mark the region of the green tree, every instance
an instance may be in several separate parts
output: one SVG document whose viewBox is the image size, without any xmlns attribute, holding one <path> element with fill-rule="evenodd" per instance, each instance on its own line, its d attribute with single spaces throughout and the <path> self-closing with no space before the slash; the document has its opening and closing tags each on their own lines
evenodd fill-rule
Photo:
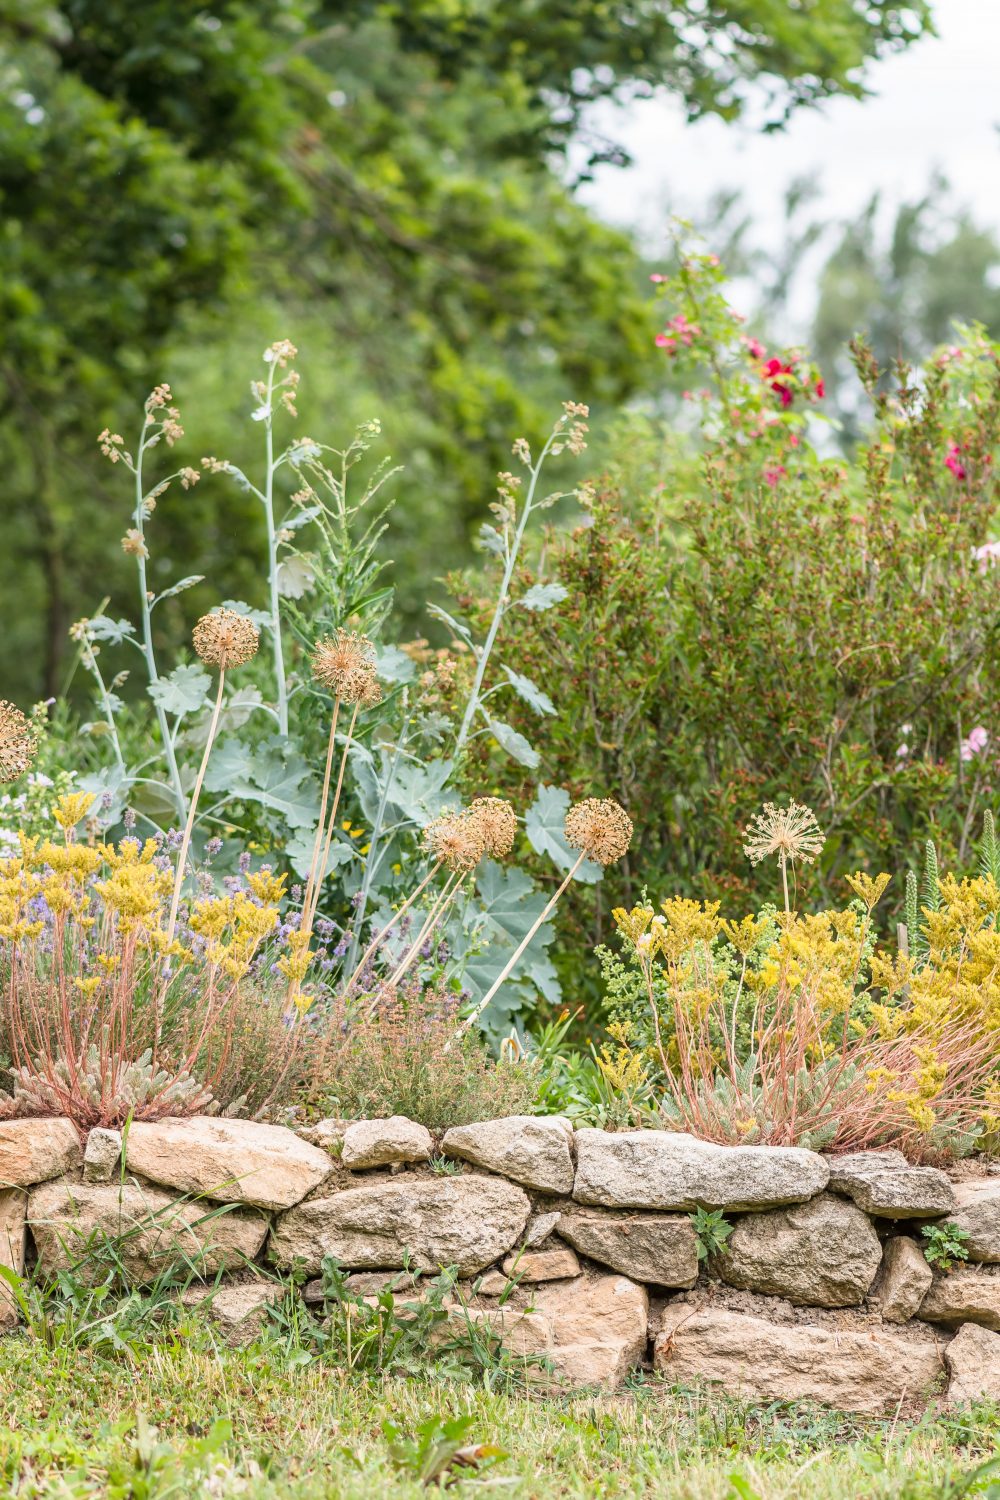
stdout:
<svg viewBox="0 0 1000 1500">
<path fill-rule="evenodd" d="M 682 95 L 691 114 L 737 115 L 754 89 L 769 95 L 772 121 L 831 92 L 857 93 L 864 61 L 907 43 L 928 26 L 926 6 L 827 0 L 807 14 L 756 0 L 666 8 L 657 3 L 423 0 L 419 3 L 232 0 L 153 0 L 139 8 L 117 0 L 11 0 L 0 17 L 2 160 L 0 164 L 0 404 L 5 485 L 1 499 L 0 625 L 9 649 L 4 691 L 24 698 L 61 685 L 67 625 L 98 599 L 129 587 L 128 567 L 107 561 L 127 523 L 93 448 L 98 427 L 118 428 L 143 391 L 167 376 L 193 420 L 191 437 L 245 398 L 217 376 L 282 334 L 319 351 L 301 415 L 381 416 L 423 499 L 391 539 L 421 594 L 429 574 L 459 560 L 512 431 L 536 437 L 558 397 L 615 405 L 653 376 L 639 262 L 627 238 L 594 222 L 561 183 L 553 162 L 595 99 L 663 85 Z M 219 594 L 247 593 L 260 520 L 244 496 L 215 480 L 163 506 L 164 572 L 181 560 L 212 580 L 162 614 L 159 629 L 170 636 Z"/>
</svg>

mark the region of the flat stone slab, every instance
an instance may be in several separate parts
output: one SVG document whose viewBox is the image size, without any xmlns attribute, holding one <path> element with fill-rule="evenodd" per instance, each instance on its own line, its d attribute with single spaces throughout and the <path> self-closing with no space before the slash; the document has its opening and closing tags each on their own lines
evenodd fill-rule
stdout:
<svg viewBox="0 0 1000 1500">
<path fill-rule="evenodd" d="M 26 1245 L 26 1226 L 27 1192 L 20 1189 L 0 1190 L 0 1264 L 20 1276 L 24 1273 Z M 20 1311 L 11 1290 L 6 1283 L 0 1280 L 0 1329 L 12 1327 L 19 1321 Z"/>
<path fill-rule="evenodd" d="M 801 1148 L 757 1146 L 728 1147 L 701 1141 L 688 1134 L 647 1130 L 618 1134 L 592 1129 L 576 1131 L 577 1169 L 573 1197 L 582 1204 L 619 1208 L 692 1210 L 698 1207 L 742 1211 L 805 1201 L 826 1188 L 830 1167 L 821 1155 Z"/>
<path fill-rule="evenodd" d="M 576 1253 L 566 1246 L 508 1256 L 503 1263 L 503 1271 L 507 1277 L 516 1278 L 521 1282 L 532 1283 L 569 1279 L 580 1275 L 581 1269 Z"/>
<path fill-rule="evenodd" d="M 834 1308 L 861 1304 L 872 1284 L 882 1259 L 881 1243 L 869 1219 L 859 1209 L 827 1192 L 806 1203 L 768 1212 L 749 1214 L 738 1221 L 724 1252 L 713 1258 L 712 1269 L 727 1284 L 746 1290 L 783 1297 L 795 1305 Z"/>
<path fill-rule="evenodd" d="M 983 1269 L 962 1268 L 935 1278 L 920 1306 L 918 1315 L 921 1320 L 955 1326 L 965 1323 L 975 1323 L 995 1331 L 1000 1331 L 1000 1276 Z"/>
<path fill-rule="evenodd" d="M 870 1301 L 877 1306 L 884 1320 L 899 1324 L 905 1323 L 916 1315 L 926 1294 L 933 1282 L 933 1273 L 919 1245 L 911 1237 L 891 1236 L 885 1244 L 881 1268 L 870 1293 Z"/>
<path fill-rule="evenodd" d="M 546 1355 L 554 1370 L 556 1383 L 573 1388 L 592 1386 L 614 1389 L 637 1367 L 646 1351 L 649 1303 L 647 1290 L 624 1276 L 596 1273 L 565 1281 L 547 1283 L 531 1289 L 531 1309 L 549 1321 L 553 1338 Z"/>
<path fill-rule="evenodd" d="M 1000 1334 L 970 1323 L 961 1326 L 957 1334 L 945 1348 L 944 1355 L 951 1377 L 948 1389 L 948 1402 L 954 1405 L 983 1401 L 1000 1401 Z"/>
<path fill-rule="evenodd" d="M 272 1210 L 289 1209 L 332 1174 L 333 1164 L 327 1154 L 284 1127 L 243 1120 L 198 1116 L 187 1119 L 170 1119 L 155 1123 L 133 1122 L 125 1139 L 125 1161 L 127 1169 L 163 1186 L 227 1203 L 242 1203 Z"/>
<path fill-rule="evenodd" d="M 955 1207 L 948 1220 L 966 1232 L 968 1239 L 964 1242 L 969 1259 L 981 1263 L 1000 1263 L 1000 1179 L 992 1177 L 971 1180 L 954 1185 Z"/>
<path fill-rule="evenodd" d="M 459 1177 L 422 1179 L 411 1173 L 310 1200 L 282 1216 L 274 1230 L 270 1252 L 279 1265 L 290 1269 L 300 1262 L 308 1275 L 317 1273 L 325 1256 L 333 1256 L 344 1266 L 356 1270 L 402 1268 L 407 1262 L 420 1271 L 455 1266 L 462 1277 L 473 1276 L 512 1250 L 522 1238 L 531 1207 L 523 1189 L 502 1179 L 472 1174 Z"/>
<path fill-rule="evenodd" d="M 699 1270 L 696 1236 L 690 1218 L 681 1215 L 649 1214 L 581 1208 L 574 1208 L 561 1213 L 557 1233 L 582 1254 L 635 1280 L 671 1288 L 687 1288 L 695 1285 Z"/>
<path fill-rule="evenodd" d="M 110 1263 L 101 1246 L 112 1240 L 116 1258 L 123 1264 L 131 1281 L 147 1284 L 172 1268 L 207 1278 L 222 1270 L 239 1269 L 260 1254 L 269 1226 L 265 1215 L 241 1210 L 214 1210 L 203 1204 L 180 1202 L 166 1193 L 133 1185 L 58 1182 L 37 1187 L 29 1194 L 27 1220 L 44 1271 L 73 1269 L 82 1281 L 99 1282 L 106 1277 Z"/>
<path fill-rule="evenodd" d="M 829 1191 L 848 1197 L 863 1211 L 874 1216 L 898 1219 L 939 1217 L 951 1213 L 955 1206 L 955 1191 L 946 1174 L 934 1168 L 909 1165 L 902 1153 L 895 1150 L 859 1152 L 828 1158 L 830 1169 Z"/>
<path fill-rule="evenodd" d="M 0 1121 L 0 1190 L 13 1187 L 29 1187 L 77 1169 L 82 1163 L 83 1151 L 79 1135 L 71 1122 L 64 1117 L 17 1119 Z"/>
<path fill-rule="evenodd" d="M 662 1329 L 654 1344 L 654 1365 L 658 1372 L 677 1385 L 707 1380 L 728 1394 L 761 1401 L 813 1400 L 842 1410 L 877 1413 L 894 1411 L 900 1402 L 930 1395 L 944 1374 L 943 1340 L 914 1336 L 908 1331 L 879 1327 L 837 1330 L 810 1324 L 781 1325 L 723 1308 L 704 1307 L 693 1311 L 689 1305 L 671 1304 L 664 1311 Z"/>
<path fill-rule="evenodd" d="M 185 1305 L 200 1310 L 218 1327 L 223 1343 L 232 1348 L 245 1347 L 258 1337 L 266 1324 L 268 1307 L 277 1305 L 286 1294 L 286 1288 L 281 1283 L 260 1281 L 221 1286 L 209 1291 L 187 1291 L 182 1298 Z"/>
<path fill-rule="evenodd" d="M 574 1168 L 570 1146 L 573 1130 L 562 1117 L 511 1116 L 493 1121 L 474 1123 L 449 1129 L 442 1140 L 442 1152 L 498 1173 L 536 1191 L 563 1194 L 571 1193 L 574 1181 Z"/>
<path fill-rule="evenodd" d="M 342 1135 L 341 1165 L 352 1170 L 361 1170 L 403 1163 L 415 1163 L 429 1160 L 433 1151 L 433 1141 L 430 1133 L 425 1127 L 402 1116 L 394 1116 L 384 1119 L 358 1121 L 348 1126 Z"/>
</svg>

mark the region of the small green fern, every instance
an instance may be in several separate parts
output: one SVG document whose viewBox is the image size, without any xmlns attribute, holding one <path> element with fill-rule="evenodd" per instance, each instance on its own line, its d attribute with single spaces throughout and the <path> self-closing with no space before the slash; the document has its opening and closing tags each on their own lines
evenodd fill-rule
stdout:
<svg viewBox="0 0 1000 1500">
<path fill-rule="evenodd" d="M 984 814 L 982 839 L 979 847 L 980 859 L 980 874 L 985 879 L 991 879 L 1000 887 L 1000 843 L 997 838 L 995 823 L 992 812 L 988 809 Z"/>
<path fill-rule="evenodd" d="M 921 893 L 921 906 L 934 912 L 939 909 L 941 897 L 940 892 L 938 863 L 935 845 L 932 840 L 928 839 L 925 846 L 925 853 L 924 872 Z"/>
</svg>

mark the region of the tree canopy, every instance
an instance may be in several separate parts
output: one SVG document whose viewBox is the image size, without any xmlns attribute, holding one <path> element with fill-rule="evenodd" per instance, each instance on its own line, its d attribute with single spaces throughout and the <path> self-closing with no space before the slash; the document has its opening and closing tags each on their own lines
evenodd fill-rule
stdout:
<svg viewBox="0 0 1000 1500">
<path fill-rule="evenodd" d="M 609 0 L 363 0 L 337 5 L 315 0 L 152 0 L 140 8 L 120 0 L 13 0 L 0 17 L 0 125 L 6 145 L 0 165 L 0 393 L 5 484 L 1 499 L 0 618 L 9 650 L 9 692 L 24 699 L 61 686 L 67 629 L 85 601 L 128 585 L 109 560 L 126 525 L 121 495 L 95 453 L 99 427 L 123 428 L 151 385 L 169 377 L 197 439 L 198 414 L 235 409 L 245 396 L 226 379 L 248 348 L 287 335 L 314 351 L 302 409 L 303 425 L 380 415 L 421 509 L 402 513 L 392 542 L 421 583 L 458 560 L 512 435 L 535 436 L 560 398 L 617 404 L 657 377 L 639 256 L 626 236 L 595 221 L 564 184 L 557 154 L 584 129 L 591 102 L 663 86 L 680 95 L 691 117 L 713 111 L 728 119 L 763 99 L 765 125 L 833 92 L 859 93 L 866 61 L 907 43 L 929 26 L 926 5 L 824 0 L 796 9 L 774 0 L 671 4 Z M 250 582 L 257 523 L 244 497 L 212 481 L 159 517 L 165 567 L 181 556 L 213 578 L 184 605 L 194 610 Z M 221 536 L 240 538 L 223 559 L 210 554 Z M 617 150 L 595 142 L 594 158 Z"/>
</svg>

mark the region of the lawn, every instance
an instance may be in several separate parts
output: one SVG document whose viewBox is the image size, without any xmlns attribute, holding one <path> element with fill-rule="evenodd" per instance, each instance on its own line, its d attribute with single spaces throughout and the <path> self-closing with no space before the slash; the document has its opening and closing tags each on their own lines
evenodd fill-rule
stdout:
<svg viewBox="0 0 1000 1500">
<path fill-rule="evenodd" d="M 495 1445 L 505 1453 L 478 1470 L 450 1471 L 455 1495 L 493 1490 L 513 1497 L 674 1496 L 688 1500 L 847 1500 L 871 1496 L 913 1500 L 981 1494 L 1000 1496 L 1000 1462 L 990 1463 L 1000 1441 L 1000 1411 L 875 1422 L 778 1405 L 761 1408 L 668 1388 L 651 1379 L 616 1395 L 553 1400 L 489 1386 L 491 1382 L 351 1375 L 321 1361 L 305 1363 L 269 1342 L 239 1352 L 218 1347 L 202 1328 L 185 1327 L 118 1353 L 19 1334 L 0 1342 L 0 1465 L 5 1495 L 157 1500 L 233 1495 L 293 1500 L 368 1500 L 375 1496 L 414 1497 L 426 1492 L 418 1472 L 422 1455 L 400 1456 L 399 1447 L 418 1439 L 422 1424 L 468 1419 L 461 1443 Z"/>
</svg>

